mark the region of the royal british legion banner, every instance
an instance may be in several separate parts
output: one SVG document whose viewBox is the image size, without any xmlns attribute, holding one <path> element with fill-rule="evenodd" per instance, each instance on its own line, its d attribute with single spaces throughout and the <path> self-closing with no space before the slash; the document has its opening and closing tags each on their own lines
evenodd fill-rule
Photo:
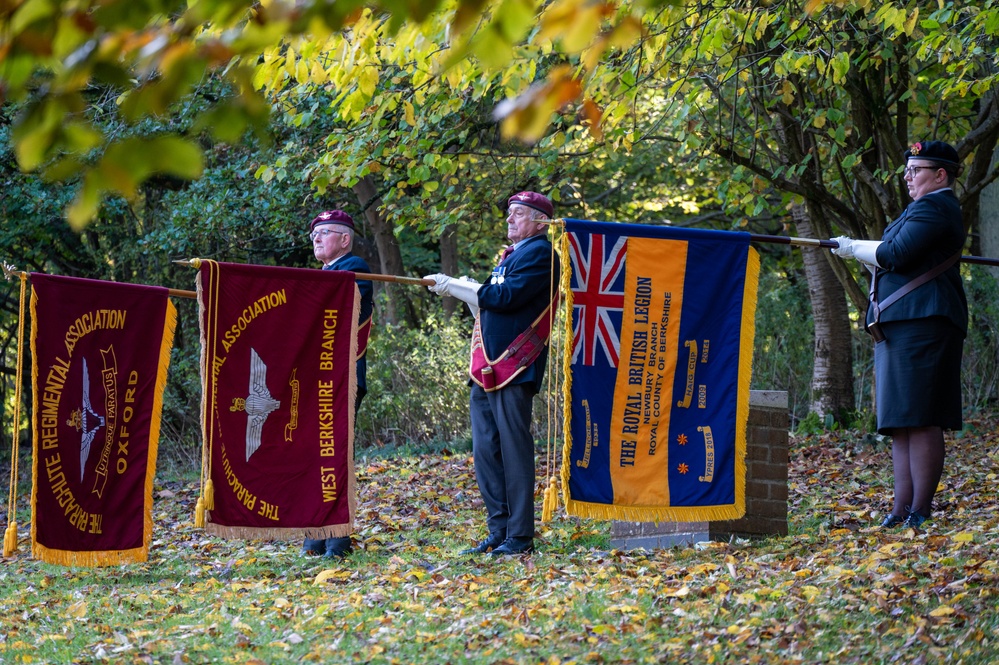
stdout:
<svg viewBox="0 0 999 665">
<path fill-rule="evenodd" d="M 745 446 L 759 259 L 746 234 L 636 225 L 566 220 L 562 256 L 570 256 L 562 282 L 572 311 L 566 326 L 572 343 L 566 343 L 566 405 L 563 491 L 568 514 L 631 521 L 696 521 L 736 519 L 745 512 Z"/>
<path fill-rule="evenodd" d="M 163 398 L 177 314 L 165 288 L 38 274 L 31 274 L 31 293 L 33 409 L 33 478 L 31 531 L 33 556 L 49 563 L 88 566 L 142 562 L 147 559 L 152 527 L 152 492 Z"/>
<path fill-rule="evenodd" d="M 224 537 L 290 539 L 306 535 L 316 538 L 347 536 L 352 532 L 356 497 L 353 457 L 356 340 L 359 299 L 352 272 L 243 265 L 200 261 L 197 293 L 201 309 L 204 463 L 213 488 L 206 506 L 207 531 Z"/>
</svg>

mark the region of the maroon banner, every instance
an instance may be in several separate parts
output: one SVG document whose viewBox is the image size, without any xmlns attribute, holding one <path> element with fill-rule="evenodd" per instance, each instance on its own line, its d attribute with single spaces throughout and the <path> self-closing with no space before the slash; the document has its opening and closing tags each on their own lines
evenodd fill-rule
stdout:
<svg viewBox="0 0 999 665">
<path fill-rule="evenodd" d="M 357 312 L 360 300 L 352 273 L 347 272 L 244 265 L 200 261 L 198 283 L 202 330 L 203 424 L 206 487 L 205 502 L 207 531 L 224 537 L 278 539 L 346 536 L 352 532 L 356 500 L 353 449 Z"/>
<path fill-rule="evenodd" d="M 67 565 L 112 565 L 146 561 L 151 537 L 152 487 L 156 461 L 162 401 L 177 315 L 165 288 L 38 274 L 32 274 L 31 319 L 32 323 L 33 431 L 32 554 L 43 561 Z"/>
</svg>

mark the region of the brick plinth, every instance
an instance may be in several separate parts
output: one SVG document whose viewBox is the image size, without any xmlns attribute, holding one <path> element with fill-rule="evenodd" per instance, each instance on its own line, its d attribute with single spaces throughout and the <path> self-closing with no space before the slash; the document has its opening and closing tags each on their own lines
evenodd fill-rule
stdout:
<svg viewBox="0 0 999 665">
<path fill-rule="evenodd" d="M 670 522 L 666 523 L 612 522 L 611 547 L 622 549 L 646 548 L 651 549 L 690 544 L 707 540 L 727 540 L 733 537 L 757 537 L 787 534 L 787 502 L 788 438 L 789 416 L 787 409 L 787 393 L 780 391 L 751 391 L 747 435 L 746 515 L 738 520 L 714 522 Z"/>
</svg>

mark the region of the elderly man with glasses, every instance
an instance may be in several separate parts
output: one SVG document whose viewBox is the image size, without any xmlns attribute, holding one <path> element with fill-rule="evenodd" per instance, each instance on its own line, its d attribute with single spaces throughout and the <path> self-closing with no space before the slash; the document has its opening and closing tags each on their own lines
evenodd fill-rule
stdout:
<svg viewBox="0 0 999 665">
<path fill-rule="evenodd" d="M 361 258 L 352 253 L 355 229 L 352 217 L 340 210 L 323 211 L 311 221 L 309 237 L 313 245 L 314 255 L 322 264 L 322 270 L 337 270 L 358 273 L 371 273 L 368 264 Z M 358 326 L 358 344 L 356 366 L 357 387 L 355 405 L 355 415 L 366 392 L 366 348 L 371 324 L 373 308 L 373 288 L 371 280 L 356 280 L 361 299 Z M 352 539 L 348 536 L 340 538 L 314 539 L 306 538 L 302 551 L 307 555 L 322 555 L 328 558 L 343 558 L 352 551 Z"/>
<path fill-rule="evenodd" d="M 435 283 L 428 288 L 438 295 L 454 297 L 468 304 L 476 318 L 471 347 L 469 374 L 471 383 L 470 409 L 473 445 L 473 461 L 477 483 L 486 509 L 488 536 L 476 545 L 461 551 L 461 555 L 488 554 L 495 556 L 525 554 L 534 550 L 535 522 L 535 447 L 531 429 L 533 398 L 541 388 L 547 360 L 547 343 L 551 328 L 550 320 L 560 272 L 558 259 L 547 237 L 548 225 L 555 211 L 549 198 L 537 192 L 519 192 L 507 200 L 506 237 L 513 243 L 502 252 L 501 258 L 486 285 L 438 274 L 426 276 Z"/>
<path fill-rule="evenodd" d="M 962 429 L 961 362 L 968 321 L 968 310 L 958 263 L 966 237 L 960 203 L 952 188 L 960 170 L 960 157 L 952 146 L 939 140 L 914 143 L 905 154 L 907 164 L 902 174 L 913 202 L 886 228 L 881 241 L 854 240 L 847 237 L 834 238 L 839 247 L 831 251 L 843 258 L 854 258 L 866 264 L 873 274 L 866 323 L 876 342 L 874 352 L 877 423 L 879 433 L 893 436 L 894 501 L 892 512 L 885 517 L 880 527 L 887 529 L 901 525 L 920 528 L 931 514 L 933 498 L 942 474 L 945 456 L 944 429 Z"/>
</svg>

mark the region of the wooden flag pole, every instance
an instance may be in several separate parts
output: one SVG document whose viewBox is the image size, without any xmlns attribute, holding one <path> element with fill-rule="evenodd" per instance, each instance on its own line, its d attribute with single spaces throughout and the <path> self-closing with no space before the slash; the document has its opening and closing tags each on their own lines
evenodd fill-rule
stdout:
<svg viewBox="0 0 999 665">
<path fill-rule="evenodd" d="M 392 275 L 368 273 L 354 273 L 357 279 L 363 280 L 396 283 L 423 286 L 431 286 L 435 283 L 434 280 L 424 278 Z M 188 260 L 175 260 L 173 263 L 197 269 L 200 267 L 200 259 L 192 259 Z M 196 293 L 192 291 L 183 291 L 174 289 L 170 289 L 170 295 L 179 297 L 196 298 Z"/>
</svg>

